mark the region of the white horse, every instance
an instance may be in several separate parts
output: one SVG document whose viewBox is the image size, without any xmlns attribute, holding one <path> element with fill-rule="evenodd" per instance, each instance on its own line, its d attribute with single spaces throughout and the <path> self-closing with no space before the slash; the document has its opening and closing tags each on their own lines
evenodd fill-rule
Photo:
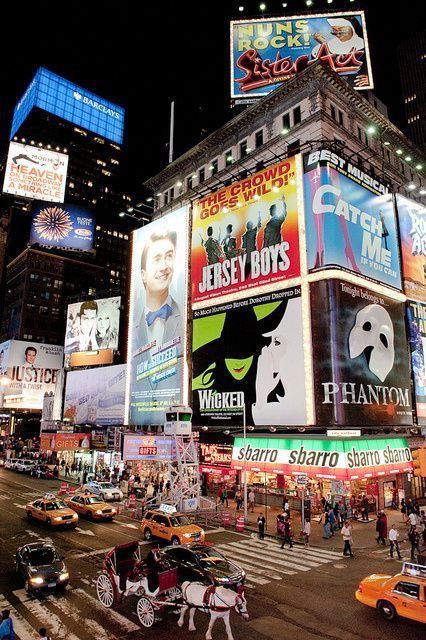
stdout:
<svg viewBox="0 0 426 640">
<path fill-rule="evenodd" d="M 186 581 L 182 585 L 183 600 L 185 604 L 182 608 L 178 623 L 179 627 L 183 627 L 186 610 L 190 608 L 189 617 L 189 631 L 195 631 L 194 618 L 195 610 L 198 608 L 207 613 L 210 613 L 210 622 L 205 636 L 206 640 L 212 640 L 212 629 L 217 619 L 222 618 L 225 624 L 228 640 L 234 640 L 230 625 L 230 612 L 234 607 L 236 611 L 245 621 L 249 619 L 246 601 L 242 587 L 238 592 L 222 587 L 206 586 L 200 583 Z"/>
</svg>

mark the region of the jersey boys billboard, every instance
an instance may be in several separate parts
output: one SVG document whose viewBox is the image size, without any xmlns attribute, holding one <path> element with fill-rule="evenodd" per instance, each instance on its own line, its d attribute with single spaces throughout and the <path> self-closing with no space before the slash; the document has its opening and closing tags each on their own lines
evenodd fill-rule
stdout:
<svg viewBox="0 0 426 640">
<path fill-rule="evenodd" d="M 266 95 L 280 84 L 291 79 L 318 60 L 330 66 L 332 70 L 351 81 L 355 89 L 372 89 L 373 85 L 365 23 L 364 12 L 360 11 L 331 14 L 235 21 L 231 21 L 231 98 L 261 97 Z"/>
<path fill-rule="evenodd" d="M 30 237 L 30 243 L 51 247 L 84 251 L 91 251 L 93 248 L 95 220 L 94 215 L 85 208 L 75 204 L 57 205 L 53 203 L 37 204 L 34 209 Z"/>
<path fill-rule="evenodd" d="M 0 391 L 4 393 L 3 406 L 11 408 L 30 409 L 43 409 L 43 398 L 45 393 L 55 393 L 55 388 L 62 368 L 63 348 L 59 346 L 15 340 L 11 340 L 0 345 L 0 352 L 7 353 L 7 365 L 3 370 L 11 380 L 7 386 L 0 386 Z"/>
<path fill-rule="evenodd" d="M 130 354 L 128 360 L 129 371 L 130 423 L 141 425 L 159 424 L 164 422 L 164 411 L 170 404 L 185 401 L 182 397 L 185 348 L 186 303 L 188 259 L 187 232 L 188 224 L 186 208 L 182 208 L 135 231 L 133 235 L 132 270 L 129 335 Z"/>
<path fill-rule="evenodd" d="M 397 194 L 396 201 L 401 239 L 402 265 L 405 291 L 408 297 L 414 297 L 426 302 L 426 208 L 422 205 Z"/>
<path fill-rule="evenodd" d="M 361 287 L 338 280 L 324 280 L 311 284 L 312 334 L 314 361 L 314 381 L 316 412 L 316 423 L 323 426 L 336 425 L 345 426 L 362 425 L 412 425 L 412 415 L 410 377 L 404 316 L 404 304 Z"/>
<path fill-rule="evenodd" d="M 10 142 L 3 188 L 4 193 L 40 200 L 63 203 L 64 199 L 68 164 L 68 155 L 49 150 L 22 144 L 15 142 Z"/>
<path fill-rule="evenodd" d="M 418 423 L 422 425 L 426 425 L 426 304 L 412 301 L 407 301 L 407 320 L 411 355 L 412 373 L 414 381 L 414 387 L 416 403 L 416 408 Z"/>
<path fill-rule="evenodd" d="M 302 308 L 299 286 L 285 290 L 254 297 L 193 312 L 193 377 L 192 383 L 193 405 L 193 423 L 198 426 L 220 427 L 243 423 L 243 407 L 245 403 L 246 423 L 256 425 L 304 425 L 306 421 L 302 321 Z"/>
<path fill-rule="evenodd" d="M 290 158 L 209 195 L 195 203 L 193 212 L 192 249 L 191 269 L 192 281 L 192 303 L 196 303 L 256 287 L 289 279 L 300 275 L 300 269 L 295 171 L 295 158 Z"/>
<path fill-rule="evenodd" d="M 329 150 L 323 149 L 306 154 L 304 158 L 304 191 L 308 263 L 308 268 L 311 272 L 319 269 L 338 267 L 394 287 L 400 289 L 401 283 L 397 230 L 392 198 L 387 191 L 387 187 L 354 165 Z"/>
</svg>

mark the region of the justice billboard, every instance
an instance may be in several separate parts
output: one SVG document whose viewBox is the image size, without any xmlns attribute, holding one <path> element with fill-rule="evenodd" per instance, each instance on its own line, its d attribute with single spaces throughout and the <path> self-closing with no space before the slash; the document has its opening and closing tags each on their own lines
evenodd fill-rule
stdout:
<svg viewBox="0 0 426 640">
<path fill-rule="evenodd" d="M 68 372 L 66 382 L 64 408 L 64 417 L 76 424 L 123 425 L 125 414 L 125 395 L 126 365 L 116 365 L 97 369 L 90 369 Z"/>
<path fill-rule="evenodd" d="M 392 198 L 388 191 L 387 186 L 348 161 L 327 149 L 321 149 L 304 155 L 304 191 L 308 268 L 310 272 L 326 268 L 340 268 L 396 288 L 401 289 L 401 278 L 397 229 Z"/>
<path fill-rule="evenodd" d="M 0 345 L 0 352 L 7 352 L 7 361 L 3 371 L 9 379 L 9 383 L 0 387 L 3 398 L 3 407 L 8 408 L 33 409 L 43 409 L 43 400 L 45 393 L 55 393 L 56 384 L 60 378 L 63 356 L 63 348 L 55 345 L 12 340 Z"/>
<path fill-rule="evenodd" d="M 365 288 L 338 280 L 322 280 L 310 284 L 311 302 L 313 364 L 316 413 L 316 424 L 327 427 L 332 425 L 349 426 L 412 425 L 411 387 L 404 314 L 404 304 Z"/>
<path fill-rule="evenodd" d="M 139 425 L 164 424 L 164 411 L 172 404 L 185 402 L 183 395 L 183 374 L 186 345 L 186 315 L 187 293 L 188 249 L 187 231 L 188 227 L 187 207 L 183 207 L 133 232 L 132 251 L 132 271 L 129 322 L 129 333 L 128 384 L 130 423 Z"/>
<path fill-rule="evenodd" d="M 93 251 L 95 220 L 94 215 L 85 208 L 75 204 L 66 204 L 59 206 L 52 202 L 45 204 L 37 204 L 34 209 L 30 235 L 30 244 L 38 244 L 44 246 L 83 251 Z"/>
<path fill-rule="evenodd" d="M 358 11 L 259 19 L 231 21 L 231 97 L 236 99 L 265 96 L 280 84 L 292 79 L 315 62 L 320 60 L 338 74 L 344 77 L 357 89 L 373 89 L 373 84 L 364 11 Z"/>
<path fill-rule="evenodd" d="M 54 151 L 15 142 L 10 142 L 4 180 L 3 193 L 46 201 L 64 203 L 68 163 L 68 155 Z"/>
<path fill-rule="evenodd" d="M 402 267 L 405 291 L 408 297 L 413 297 L 426 302 L 426 208 L 422 205 L 397 194 L 396 199 L 397 212 L 398 216 L 401 242 Z"/>
<path fill-rule="evenodd" d="M 192 250 L 191 262 L 192 304 L 268 284 L 283 281 L 300 275 L 295 158 L 290 158 L 198 200 L 193 209 Z"/>
<path fill-rule="evenodd" d="M 416 405 L 417 420 L 419 425 L 426 425 L 426 305 L 419 302 L 411 301 L 407 301 L 407 320 L 411 358 L 412 371 L 414 382 L 415 399 Z"/>
<path fill-rule="evenodd" d="M 192 390 L 193 424 L 197 426 L 225 427 L 230 425 L 243 424 L 243 406 L 245 406 L 245 420 L 247 425 L 305 425 L 306 421 L 301 295 L 300 286 L 200 310 L 193 311 L 193 367 Z"/>
<path fill-rule="evenodd" d="M 95 351 L 118 348 L 119 328 L 121 296 L 89 300 L 68 305 L 64 350 L 65 354 Z"/>
</svg>

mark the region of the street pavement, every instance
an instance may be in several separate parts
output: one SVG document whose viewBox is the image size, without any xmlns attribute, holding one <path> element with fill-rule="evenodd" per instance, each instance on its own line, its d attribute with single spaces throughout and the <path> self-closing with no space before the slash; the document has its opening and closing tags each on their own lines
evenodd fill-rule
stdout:
<svg viewBox="0 0 426 640">
<path fill-rule="evenodd" d="M 38 629 L 45 625 L 52 640 L 137 640 L 149 638 L 183 640 L 204 638 L 207 628 L 207 617 L 199 611 L 195 616 L 196 632 L 188 633 L 187 623 L 181 630 L 176 625 L 176 613 L 164 613 L 151 629 L 142 629 L 136 614 L 137 597 L 129 597 L 112 609 L 106 609 L 98 602 L 94 585 L 101 568 L 105 552 L 115 545 L 137 539 L 144 555 L 151 547 L 143 540 L 137 522 L 120 514 L 113 523 L 93 523 L 80 518 L 77 530 L 49 530 L 42 526 L 27 522 L 24 509 L 26 503 L 47 492 L 59 490 L 59 482 L 33 479 L 28 476 L 0 469 L 0 609 L 10 608 L 18 640 L 36 640 Z M 371 573 L 397 573 L 401 566 L 399 561 L 389 559 L 387 549 L 377 547 L 374 537 L 374 524 L 370 523 L 370 535 L 373 543 L 356 549 L 354 560 L 341 556 L 340 540 L 324 541 L 325 545 L 296 546 L 282 550 L 278 542 L 271 536 L 261 542 L 254 533 L 239 534 L 232 530 L 214 529 L 206 537 L 227 556 L 245 569 L 247 574 L 246 594 L 250 619 L 247 623 L 231 611 L 231 624 L 235 640 L 259 640 L 289 638 L 296 640 L 360 640 L 367 639 L 388 640 L 419 640 L 424 637 L 424 626 L 400 619 L 393 623 L 384 622 L 374 610 L 363 606 L 355 600 L 354 593 L 360 580 Z M 70 573 L 70 584 L 64 594 L 28 595 L 15 575 L 13 560 L 16 549 L 24 543 L 38 540 L 51 540 L 65 560 Z M 220 620 L 213 630 L 213 639 L 224 640 L 227 636 Z"/>
</svg>

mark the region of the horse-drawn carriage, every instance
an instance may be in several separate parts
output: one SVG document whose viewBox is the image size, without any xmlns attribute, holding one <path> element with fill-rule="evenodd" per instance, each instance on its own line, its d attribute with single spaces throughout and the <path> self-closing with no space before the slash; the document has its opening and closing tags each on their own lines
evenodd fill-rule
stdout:
<svg viewBox="0 0 426 640">
<path fill-rule="evenodd" d="M 102 573 L 98 576 L 96 587 L 99 601 L 108 608 L 123 601 L 124 597 L 135 595 L 139 597 L 136 607 L 137 614 L 140 622 L 144 627 L 150 627 L 154 624 L 156 611 L 160 611 L 168 606 L 173 607 L 175 602 L 182 598 L 181 591 L 177 585 L 177 570 L 169 567 L 165 562 L 159 564 L 155 572 L 149 564 L 141 559 L 139 542 L 135 541 L 114 547 L 105 556 Z"/>
</svg>

